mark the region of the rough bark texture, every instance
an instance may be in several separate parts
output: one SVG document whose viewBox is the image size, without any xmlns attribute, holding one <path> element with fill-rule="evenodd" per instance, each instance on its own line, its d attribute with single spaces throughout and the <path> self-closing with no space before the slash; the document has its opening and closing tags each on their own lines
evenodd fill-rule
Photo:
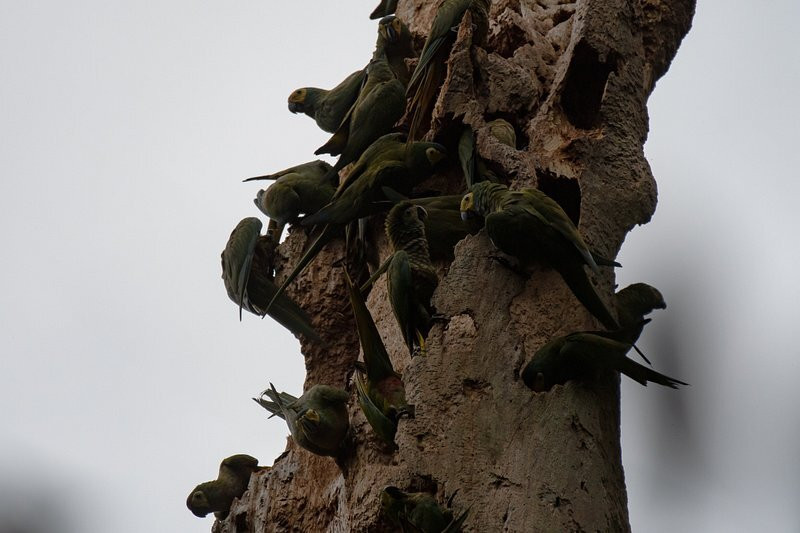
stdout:
<svg viewBox="0 0 800 533">
<path fill-rule="evenodd" d="M 456 512 L 472 508 L 464 531 L 629 531 L 625 483 L 621 464 L 618 375 L 609 375 L 592 385 L 570 382 L 547 393 L 533 394 L 519 379 L 519 370 L 536 349 L 556 335 L 599 327 L 553 270 L 540 268 L 526 281 L 489 257 L 496 253 L 483 232 L 459 242 L 453 264 L 440 264 L 441 281 L 432 301 L 445 320 L 431 329 L 427 356 L 410 359 L 389 306 L 383 279 L 367 299 L 397 370 L 403 373 L 409 402 L 416 405 L 416 418 L 400 421 L 395 452 L 379 443 L 353 400 L 351 407 L 353 453 L 338 464 L 333 459 L 313 456 L 290 441 L 272 469 L 253 476 L 248 492 L 235 504 L 228 519 L 213 526 L 217 533 L 276 531 L 393 531 L 380 517 L 378 494 L 385 485 L 432 492 L 442 503 L 458 490 L 453 506 Z M 497 0 L 492 3 L 490 33 L 486 49 L 471 47 L 472 25 L 462 22 L 450 59 L 448 75 L 434 110 L 431 136 L 451 143 L 461 122 L 474 126 L 480 155 L 514 187 L 537 186 L 555 198 L 577 222 L 589 245 L 607 257 L 614 257 L 631 227 L 648 222 L 656 206 L 656 185 L 642 150 L 648 127 L 646 100 L 657 79 L 664 74 L 691 22 L 695 0 Z M 330 345 L 326 348 L 305 344 L 307 387 L 318 382 L 353 389 L 350 380 L 359 349 L 340 269 L 330 265 L 345 254 L 340 243 L 325 250 L 293 287 L 290 294 L 314 316 L 314 324 Z M 435 12 L 436 0 L 400 0 L 397 14 L 423 39 Z M 499 116 L 512 122 L 518 133 L 517 151 L 501 144 L 486 134 L 485 123 Z M 281 247 L 283 272 L 298 259 L 307 237 L 296 229 Z M 456 170 L 425 185 L 447 192 L 461 192 L 464 182 Z M 610 302 L 614 274 L 607 268 L 605 277 L 595 280 Z M 382 258 L 387 251 L 379 220 L 373 222 Z"/>
</svg>

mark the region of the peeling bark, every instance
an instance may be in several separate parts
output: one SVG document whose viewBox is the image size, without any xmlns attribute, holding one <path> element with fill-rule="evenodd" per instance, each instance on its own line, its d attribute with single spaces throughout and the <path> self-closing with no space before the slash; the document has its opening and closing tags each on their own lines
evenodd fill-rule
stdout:
<svg viewBox="0 0 800 533">
<path fill-rule="evenodd" d="M 471 507 L 464 531 L 626 531 L 630 529 L 620 447 L 619 376 L 611 373 L 590 384 L 571 382 L 536 395 L 522 384 L 518 371 L 536 350 L 554 336 L 599 327 L 553 270 L 539 267 L 527 281 L 492 260 L 494 249 L 483 232 L 459 242 L 452 264 L 438 264 L 441 280 L 432 302 L 446 320 L 433 326 L 428 338 L 428 355 L 410 359 L 387 300 L 385 280 L 378 281 L 367 301 L 396 368 L 404 376 L 409 404 L 416 404 L 416 418 L 399 422 L 395 452 L 376 439 L 353 399 L 350 405 L 353 453 L 339 461 L 310 454 L 291 441 L 271 470 L 253 475 L 248 492 L 233 507 L 228 519 L 213 526 L 216 533 L 283 531 L 393 531 L 379 514 L 379 491 L 387 485 L 434 494 L 442 504 L 458 490 L 453 505 L 456 514 Z M 462 22 L 448 65 L 448 73 L 433 112 L 431 138 L 452 139 L 463 122 L 475 128 L 479 155 L 514 187 L 537 186 L 555 198 L 577 223 L 589 246 L 607 257 L 615 257 L 629 229 L 649 221 L 656 207 L 656 185 L 642 151 L 648 128 L 646 101 L 657 79 L 664 74 L 692 20 L 694 0 L 497 0 L 492 3 L 490 32 L 486 49 L 473 47 L 470 21 Z M 322 252 L 289 292 L 309 313 L 328 346 L 302 345 L 307 369 L 306 389 L 317 382 L 353 389 L 350 379 L 359 348 L 340 268 L 330 266 L 345 254 L 340 242 Z M 421 39 L 430 25 L 438 1 L 400 0 L 397 13 Z M 518 133 L 517 151 L 490 137 L 485 124 L 498 116 L 510 121 Z M 307 237 L 298 229 L 280 246 L 282 274 L 298 260 Z M 461 192 L 464 180 L 454 173 L 424 184 L 445 192 Z M 608 271 L 595 282 L 611 298 L 613 273 Z M 376 239 L 382 259 L 389 252 L 384 238 Z M 380 237 L 382 220 L 373 221 L 373 230 Z"/>
</svg>

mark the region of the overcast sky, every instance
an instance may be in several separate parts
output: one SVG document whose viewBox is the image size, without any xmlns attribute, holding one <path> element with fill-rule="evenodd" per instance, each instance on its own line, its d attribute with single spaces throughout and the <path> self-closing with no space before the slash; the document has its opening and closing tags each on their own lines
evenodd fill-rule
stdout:
<svg viewBox="0 0 800 533">
<path fill-rule="evenodd" d="M 306 161 L 327 136 L 308 118 L 289 114 L 285 102 L 290 90 L 303 85 L 331 86 L 368 61 L 375 41 L 375 24 L 367 18 L 374 2 L 279 2 L 274 0 L 130 2 L 78 0 L 0 3 L 0 195 L 0 237 L 6 258 L 0 267 L 0 400 L 6 414 L 0 424 L 0 533 L 17 519 L 41 533 L 209 532 L 213 519 L 198 520 L 185 509 L 185 498 L 194 484 L 215 477 L 219 460 L 234 453 L 250 453 L 268 465 L 285 448 L 286 425 L 265 415 L 250 399 L 272 381 L 281 389 L 299 392 L 305 371 L 295 338 L 271 321 L 247 315 L 241 323 L 221 284 L 219 253 L 240 218 L 259 215 L 251 201 L 259 185 L 239 183 L 242 178 Z M 657 368 L 693 384 L 679 392 L 623 382 L 623 451 L 632 525 L 636 531 L 798 531 L 798 507 L 798 347 L 792 336 L 798 320 L 798 156 L 800 63 L 796 27 L 800 9 L 792 0 L 750 3 L 701 0 L 694 24 L 669 72 L 658 84 L 650 102 L 651 134 L 645 149 L 659 185 L 659 207 L 651 224 L 633 230 L 622 249 L 619 284 L 646 280 L 661 289 L 670 307 L 656 315 L 641 341 Z"/>
</svg>

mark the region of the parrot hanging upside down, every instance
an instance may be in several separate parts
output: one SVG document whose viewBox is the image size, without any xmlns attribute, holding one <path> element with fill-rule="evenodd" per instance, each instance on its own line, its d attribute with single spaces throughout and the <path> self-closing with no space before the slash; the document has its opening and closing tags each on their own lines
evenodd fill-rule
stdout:
<svg viewBox="0 0 800 533">
<path fill-rule="evenodd" d="M 348 393 L 344 390 L 324 385 L 315 385 L 298 398 L 286 393 L 278 393 L 270 382 L 270 389 L 265 390 L 260 397 L 253 400 L 275 416 L 285 419 L 293 438 L 298 445 L 314 454 L 334 457 L 339 455 L 349 429 L 349 418 L 347 407 Z M 264 396 L 270 399 L 265 400 Z"/>
<path fill-rule="evenodd" d="M 261 236 L 262 222 L 256 218 L 250 216 L 240 221 L 231 234 L 228 242 L 221 255 L 223 281 L 229 298 L 240 307 L 240 320 L 242 308 L 261 317 L 268 315 L 297 336 L 302 335 L 319 343 L 321 339 L 311 324 L 310 319 L 303 309 L 285 294 L 279 294 L 273 281 L 272 254 L 275 244 L 271 236 Z"/>
</svg>

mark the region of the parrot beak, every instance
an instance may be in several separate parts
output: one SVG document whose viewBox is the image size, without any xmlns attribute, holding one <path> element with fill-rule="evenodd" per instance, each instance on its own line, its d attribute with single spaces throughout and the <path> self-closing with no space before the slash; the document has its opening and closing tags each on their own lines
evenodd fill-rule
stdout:
<svg viewBox="0 0 800 533">
<path fill-rule="evenodd" d="M 299 112 L 303 112 L 303 104 L 298 102 L 289 102 L 288 104 L 288 108 L 291 113 L 295 114 Z"/>
<path fill-rule="evenodd" d="M 398 39 L 398 35 L 394 28 L 392 24 L 389 24 L 386 28 L 387 34 L 387 38 L 390 43 L 395 43 Z"/>
<path fill-rule="evenodd" d="M 474 213 L 471 211 L 461 211 L 461 220 L 465 222 L 474 217 Z"/>
<path fill-rule="evenodd" d="M 545 382 L 545 378 L 543 374 L 539 371 L 534 379 L 532 389 L 536 392 L 544 392 L 547 390 Z"/>
<path fill-rule="evenodd" d="M 419 220 L 423 221 L 427 219 L 428 215 L 427 211 L 421 206 L 415 206 L 417 207 L 418 215 Z"/>
</svg>

